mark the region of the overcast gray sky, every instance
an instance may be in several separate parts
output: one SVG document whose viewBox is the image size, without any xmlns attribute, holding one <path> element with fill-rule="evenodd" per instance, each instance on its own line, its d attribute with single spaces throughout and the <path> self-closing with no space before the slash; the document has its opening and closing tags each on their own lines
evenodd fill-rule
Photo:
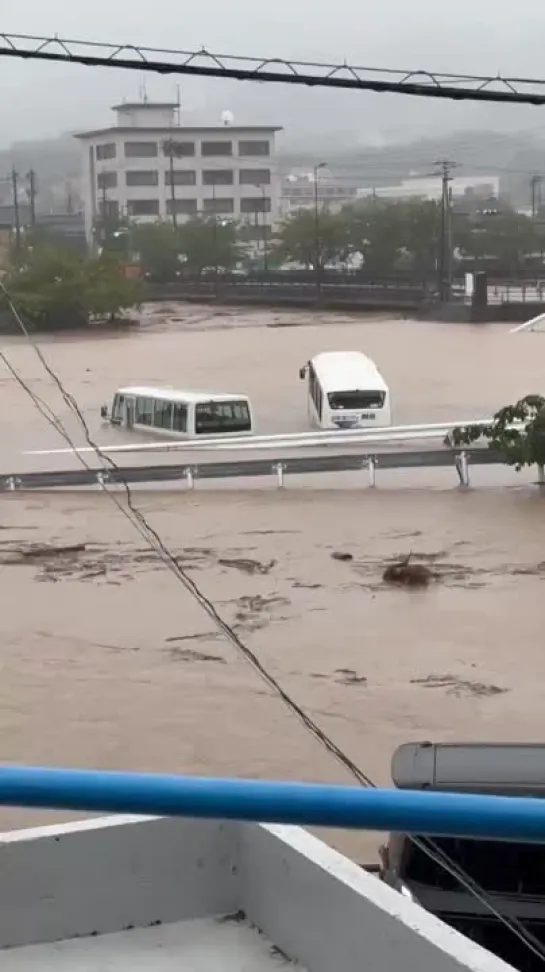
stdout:
<svg viewBox="0 0 545 972">
<path fill-rule="evenodd" d="M 520 0 L 516 5 L 502 0 L 461 0 L 449 5 L 432 0 L 382 0 L 372 3 L 359 0 L 336 0 L 324 4 L 314 0 L 277 0 L 271 5 L 252 0 L 202 0 L 189 4 L 174 0 L 138 4 L 131 0 L 94 0 L 89 5 L 73 0 L 3 0 L 0 27 L 2 31 L 189 49 L 205 47 L 217 52 L 327 60 L 415 69 L 545 76 L 542 51 L 545 32 L 545 0 Z M 404 138 L 432 129 L 475 127 L 545 129 L 545 109 L 483 108 L 479 106 L 426 102 L 416 99 L 224 82 L 181 80 L 182 100 L 193 119 L 201 113 L 217 115 L 222 108 L 233 109 L 237 120 L 261 120 L 285 125 L 287 138 L 324 130 L 353 132 L 359 142 L 399 133 Z M 108 122 L 110 103 L 137 95 L 141 74 L 5 59 L 0 66 L 2 85 L 2 145 L 17 139 L 39 137 Z M 147 82 L 149 97 L 173 97 L 177 79 L 150 77 Z"/>
</svg>

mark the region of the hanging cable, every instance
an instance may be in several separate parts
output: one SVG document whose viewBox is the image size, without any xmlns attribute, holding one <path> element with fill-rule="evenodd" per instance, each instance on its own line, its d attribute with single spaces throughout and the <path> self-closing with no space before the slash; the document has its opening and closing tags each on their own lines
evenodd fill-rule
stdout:
<svg viewBox="0 0 545 972">
<path fill-rule="evenodd" d="M 311 734 L 363 787 L 376 788 L 374 781 L 351 759 L 292 697 L 262 663 L 257 656 L 240 638 L 236 632 L 221 616 L 214 605 L 187 573 L 139 508 L 134 504 L 130 485 L 123 476 L 122 468 L 93 441 L 85 418 L 74 396 L 68 391 L 28 330 L 1 279 L 0 289 L 19 328 L 37 355 L 46 372 L 59 391 L 65 403 L 78 420 L 87 443 L 103 464 L 102 472 L 106 475 L 98 481 L 102 490 L 192 596 L 239 654 L 243 657 Z M 508 929 L 535 955 L 545 963 L 545 947 L 516 917 L 503 915 L 483 889 L 431 839 L 410 836 L 414 845 L 453 877 L 468 891 L 501 923 Z M 84 468 L 91 470 L 61 421 L 19 375 L 4 353 L 0 351 L 0 357 L 14 378 L 46 420 L 62 437 Z M 108 489 L 106 463 L 110 470 L 115 471 L 124 489 L 127 506 L 123 505 L 116 494 Z"/>
</svg>

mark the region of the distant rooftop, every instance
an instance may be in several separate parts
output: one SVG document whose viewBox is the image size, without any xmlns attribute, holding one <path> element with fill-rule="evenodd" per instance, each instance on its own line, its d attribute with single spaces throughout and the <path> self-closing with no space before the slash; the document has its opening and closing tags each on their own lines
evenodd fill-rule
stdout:
<svg viewBox="0 0 545 972">
<path fill-rule="evenodd" d="M 181 106 L 176 102 L 160 102 L 138 101 L 136 102 L 125 102 L 112 106 L 113 111 L 129 111 L 145 109 L 154 110 L 176 110 Z"/>
</svg>

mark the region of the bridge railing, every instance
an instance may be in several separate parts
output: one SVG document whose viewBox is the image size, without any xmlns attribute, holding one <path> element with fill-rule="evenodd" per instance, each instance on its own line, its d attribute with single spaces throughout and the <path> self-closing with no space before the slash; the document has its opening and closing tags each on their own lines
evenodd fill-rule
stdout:
<svg viewBox="0 0 545 972">
<path fill-rule="evenodd" d="M 212 779 L 140 773 L 9 766 L 0 768 L 0 805 L 76 811 L 234 820 L 433 835 L 545 843 L 545 802 L 531 798 L 488 796 L 315 784 L 234 779 Z"/>
</svg>

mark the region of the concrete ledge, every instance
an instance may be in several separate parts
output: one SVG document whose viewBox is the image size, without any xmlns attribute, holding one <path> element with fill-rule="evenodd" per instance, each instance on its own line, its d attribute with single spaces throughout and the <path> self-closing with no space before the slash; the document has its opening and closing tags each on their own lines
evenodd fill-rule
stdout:
<svg viewBox="0 0 545 972">
<path fill-rule="evenodd" d="M 312 972 L 440 972 L 509 972 L 510 967 L 454 931 L 300 828 L 162 818 L 118 817 L 0 835 L 0 949 L 124 931 L 134 928 L 232 914 L 240 911 L 282 952 Z"/>
</svg>

